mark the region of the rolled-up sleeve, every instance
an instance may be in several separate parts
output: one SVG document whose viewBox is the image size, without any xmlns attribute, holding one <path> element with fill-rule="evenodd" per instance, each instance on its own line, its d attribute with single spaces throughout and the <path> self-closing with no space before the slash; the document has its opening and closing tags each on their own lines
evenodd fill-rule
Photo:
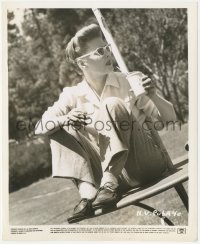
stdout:
<svg viewBox="0 0 200 244">
<path fill-rule="evenodd" d="M 136 103 L 137 108 L 143 111 L 146 116 L 151 117 L 157 119 L 159 119 L 159 112 L 157 108 L 153 102 L 146 96 L 143 96 L 139 97 L 139 98 Z"/>
<path fill-rule="evenodd" d="M 153 102 L 149 99 L 149 100 L 145 105 L 143 108 L 144 113 L 149 117 L 154 117 L 152 118 L 158 119 L 159 117 L 159 112 L 157 108 Z"/>
<path fill-rule="evenodd" d="M 51 106 L 46 110 L 42 116 L 42 118 L 46 119 L 47 118 L 60 116 L 65 115 L 75 106 L 75 96 L 72 94 L 75 94 L 73 90 L 74 90 L 73 87 L 68 87 L 64 88 L 62 93 L 60 95 L 58 100 Z"/>
</svg>

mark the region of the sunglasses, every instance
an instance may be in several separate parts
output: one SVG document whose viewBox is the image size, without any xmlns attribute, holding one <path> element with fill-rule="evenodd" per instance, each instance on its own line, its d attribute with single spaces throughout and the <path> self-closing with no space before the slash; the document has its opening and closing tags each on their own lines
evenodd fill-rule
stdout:
<svg viewBox="0 0 200 244">
<path fill-rule="evenodd" d="M 87 57 L 88 56 L 92 54 L 96 54 L 97 55 L 102 56 L 106 53 L 104 52 L 109 52 L 110 54 L 111 50 L 111 45 L 109 44 L 105 45 L 104 47 L 100 47 L 95 50 L 91 52 L 81 56 L 76 59 L 76 60 Z"/>
</svg>

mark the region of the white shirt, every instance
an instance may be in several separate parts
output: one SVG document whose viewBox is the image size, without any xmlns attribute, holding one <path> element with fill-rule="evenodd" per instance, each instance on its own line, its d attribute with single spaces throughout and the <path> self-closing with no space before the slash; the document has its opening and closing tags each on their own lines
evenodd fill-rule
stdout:
<svg viewBox="0 0 200 244">
<path fill-rule="evenodd" d="M 144 95 L 137 98 L 134 94 L 126 78 L 125 74 L 118 72 L 112 72 L 108 74 L 104 88 L 100 98 L 96 94 L 88 84 L 85 79 L 81 82 L 75 86 L 71 87 L 65 87 L 60 95 L 58 100 L 50 107 L 47 110 L 43 115 L 42 118 L 49 119 L 49 121 L 52 117 L 66 115 L 71 109 L 76 108 L 80 108 L 80 111 L 86 112 L 89 116 L 91 118 L 91 122 L 88 128 L 93 128 L 93 126 L 101 104 L 106 98 L 111 97 L 117 97 L 123 100 L 127 106 L 128 111 L 132 111 L 133 114 L 140 124 L 144 122 L 146 117 L 152 117 L 157 119 L 158 115 L 158 110 L 152 101 L 148 97 Z M 90 134 L 93 131 L 88 130 Z"/>
<path fill-rule="evenodd" d="M 94 118 L 99 109 L 100 105 L 106 98 L 111 97 L 117 97 L 122 99 L 127 105 L 127 109 L 129 109 L 140 123 L 144 122 L 146 116 L 157 118 L 158 114 L 158 110 L 152 101 L 148 97 L 144 95 L 136 99 L 127 80 L 125 75 L 123 73 L 115 72 L 111 72 L 107 77 L 105 85 L 100 98 L 98 97 L 88 84 L 85 79 L 79 83 L 75 86 L 69 87 L 65 87 L 60 95 L 58 100 L 50 107 L 47 110 L 43 115 L 43 117 L 61 116 L 67 114 L 71 109 L 75 108 L 79 108 L 85 112 L 87 112 Z"/>
</svg>

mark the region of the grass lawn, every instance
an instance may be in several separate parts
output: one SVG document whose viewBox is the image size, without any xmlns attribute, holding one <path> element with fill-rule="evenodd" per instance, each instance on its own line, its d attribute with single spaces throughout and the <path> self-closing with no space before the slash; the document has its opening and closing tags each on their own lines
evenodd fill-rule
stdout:
<svg viewBox="0 0 200 244">
<path fill-rule="evenodd" d="M 57 179 L 49 177 L 36 182 L 27 187 L 10 194 L 9 200 L 10 214 L 10 225 L 54 225 L 67 224 L 67 218 L 71 213 L 73 208 L 79 200 L 78 192 L 70 180 L 62 179 Z M 161 220 L 157 217 L 151 215 L 147 215 L 146 211 L 134 206 L 130 206 L 118 211 L 92 219 L 81 221 L 78 225 L 124 225 L 161 225 Z M 165 212 L 170 211 L 170 220 L 176 225 L 187 225 L 188 219 L 187 213 L 182 203 L 174 189 L 170 189 L 165 192 L 144 201 L 143 202 L 161 211 L 164 210 Z M 184 149 L 184 145 L 188 138 L 188 128 L 186 124 L 182 126 L 181 130 L 177 127 L 173 132 L 172 128 L 168 131 L 162 131 L 161 134 L 163 141 L 167 148 L 170 155 L 173 159 L 186 153 Z M 188 183 L 185 181 L 184 186 L 187 190 Z M 177 214 L 180 216 L 173 216 Z"/>
</svg>

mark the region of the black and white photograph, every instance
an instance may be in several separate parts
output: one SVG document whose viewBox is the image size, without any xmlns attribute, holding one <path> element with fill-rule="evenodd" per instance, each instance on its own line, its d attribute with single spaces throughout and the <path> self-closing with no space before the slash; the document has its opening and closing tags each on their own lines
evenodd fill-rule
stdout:
<svg viewBox="0 0 200 244">
<path fill-rule="evenodd" d="M 194 197 L 197 185 L 195 174 L 197 162 L 195 156 L 195 139 L 190 139 L 196 125 L 194 105 L 190 112 L 192 101 L 191 92 L 197 84 L 196 74 L 189 64 L 192 51 L 196 44 L 190 34 L 198 31 L 191 26 L 192 19 L 196 25 L 195 4 L 190 8 L 186 6 L 168 7 L 133 6 L 121 8 L 117 7 L 86 6 L 76 7 L 42 5 L 34 6 L 29 5 L 5 4 L 4 8 L 6 41 L 5 46 L 7 74 L 7 83 L 3 80 L 8 95 L 7 100 L 8 131 L 8 150 L 7 172 L 7 206 L 5 213 L 8 225 L 4 235 L 6 240 L 24 240 L 47 232 L 48 240 L 55 239 L 68 240 L 70 235 L 89 236 L 89 240 L 98 240 L 97 233 L 109 240 L 116 238 L 120 240 L 159 240 L 163 238 L 167 240 L 195 240 L 197 236 L 197 224 L 193 214 L 197 211 L 197 201 Z"/>
</svg>

